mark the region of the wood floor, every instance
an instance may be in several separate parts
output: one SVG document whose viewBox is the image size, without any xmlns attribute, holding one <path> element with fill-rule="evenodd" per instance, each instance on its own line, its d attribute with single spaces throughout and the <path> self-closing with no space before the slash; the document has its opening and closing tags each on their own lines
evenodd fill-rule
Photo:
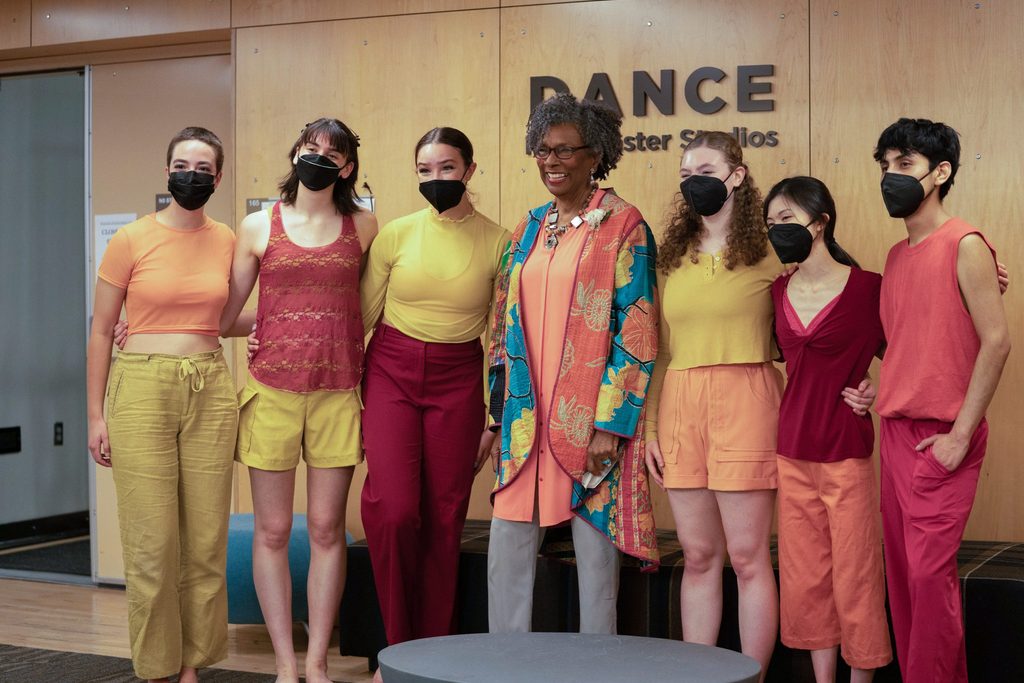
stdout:
<svg viewBox="0 0 1024 683">
<path fill-rule="evenodd" d="M 125 593 L 122 589 L 64 585 L 0 578 L 0 643 L 19 646 L 130 658 L 127 630 L 127 609 Z M 229 625 L 229 657 L 215 666 L 224 669 L 265 673 L 274 673 L 274 657 L 268 634 L 263 626 Z M 337 654 L 337 646 L 329 649 L 329 673 L 333 679 L 361 683 L 372 681 L 365 658 L 343 657 Z M 297 650 L 304 650 L 306 637 L 300 626 L 296 629 L 295 640 Z M 299 667 L 301 673 L 304 664 L 300 660 Z"/>
</svg>

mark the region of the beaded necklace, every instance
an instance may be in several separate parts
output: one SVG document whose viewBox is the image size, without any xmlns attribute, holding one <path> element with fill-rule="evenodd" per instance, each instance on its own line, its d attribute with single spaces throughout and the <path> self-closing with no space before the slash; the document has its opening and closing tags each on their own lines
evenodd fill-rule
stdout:
<svg viewBox="0 0 1024 683">
<path fill-rule="evenodd" d="M 574 230 L 584 223 L 583 212 L 590 203 L 597 190 L 596 184 L 590 192 L 583 204 L 583 208 L 565 224 L 558 224 L 559 213 L 557 208 L 553 205 L 548 214 L 547 219 L 547 223 L 544 227 L 546 235 L 544 244 L 546 249 L 552 249 L 558 246 L 560 236 L 563 235 L 571 226 Z"/>
</svg>

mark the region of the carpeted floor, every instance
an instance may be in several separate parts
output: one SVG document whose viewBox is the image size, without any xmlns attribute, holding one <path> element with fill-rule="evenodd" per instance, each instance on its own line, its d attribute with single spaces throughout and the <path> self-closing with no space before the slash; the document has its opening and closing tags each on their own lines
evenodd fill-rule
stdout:
<svg viewBox="0 0 1024 683">
<path fill-rule="evenodd" d="M 136 683 L 140 680 L 134 676 L 130 660 L 112 657 L 27 648 L 0 644 L 0 683 Z M 276 679 L 273 675 L 239 672 L 212 668 L 202 670 L 199 676 L 201 683 L 271 683 Z"/>
<path fill-rule="evenodd" d="M 0 554 L 0 568 L 7 569 L 87 576 L 91 576 L 90 547 L 90 539 L 86 538 L 22 551 L 16 551 Z"/>
</svg>

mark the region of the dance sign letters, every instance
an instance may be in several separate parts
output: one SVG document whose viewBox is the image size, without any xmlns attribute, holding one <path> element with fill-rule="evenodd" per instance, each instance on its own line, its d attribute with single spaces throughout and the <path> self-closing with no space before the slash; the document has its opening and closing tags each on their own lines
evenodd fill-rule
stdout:
<svg viewBox="0 0 1024 683">
<path fill-rule="evenodd" d="M 737 65 L 735 72 L 735 88 L 730 90 L 724 82 L 731 79 L 727 72 L 715 66 L 701 66 L 689 73 L 684 82 L 682 100 L 692 112 L 702 115 L 712 115 L 724 109 L 730 102 L 724 96 L 733 96 L 736 110 L 742 113 L 773 112 L 775 107 L 771 79 L 776 69 L 773 64 Z M 665 116 L 676 116 L 676 70 L 664 69 L 659 72 L 657 82 L 648 71 L 632 71 L 631 113 L 635 118 L 647 117 L 652 107 Z M 625 113 L 608 73 L 600 72 L 592 74 L 583 99 L 602 102 L 621 114 Z M 648 133 L 639 131 L 623 137 L 625 152 L 667 150 L 673 144 L 673 133 Z M 570 92 L 568 85 L 555 75 L 530 76 L 530 111 L 552 92 Z M 742 147 L 774 147 L 778 145 L 778 130 L 751 130 L 744 126 L 734 126 L 730 131 Z M 681 149 L 704 130 L 684 127 L 677 133 Z"/>
</svg>

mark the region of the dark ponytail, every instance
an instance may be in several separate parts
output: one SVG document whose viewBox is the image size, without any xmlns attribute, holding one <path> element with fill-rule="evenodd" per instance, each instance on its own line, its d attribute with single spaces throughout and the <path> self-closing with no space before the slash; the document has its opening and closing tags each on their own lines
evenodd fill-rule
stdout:
<svg viewBox="0 0 1024 683">
<path fill-rule="evenodd" d="M 767 220 L 768 208 L 773 199 L 781 197 L 790 201 L 807 213 L 815 221 L 822 221 L 827 215 L 828 219 L 823 229 L 823 238 L 828 251 L 834 260 L 841 264 L 853 267 L 860 267 L 856 260 L 837 243 L 834 236 L 836 221 L 836 209 L 834 200 L 826 185 L 818 179 L 807 176 L 797 176 L 784 179 L 775 184 L 767 194 L 763 203 L 763 219 Z"/>
</svg>

